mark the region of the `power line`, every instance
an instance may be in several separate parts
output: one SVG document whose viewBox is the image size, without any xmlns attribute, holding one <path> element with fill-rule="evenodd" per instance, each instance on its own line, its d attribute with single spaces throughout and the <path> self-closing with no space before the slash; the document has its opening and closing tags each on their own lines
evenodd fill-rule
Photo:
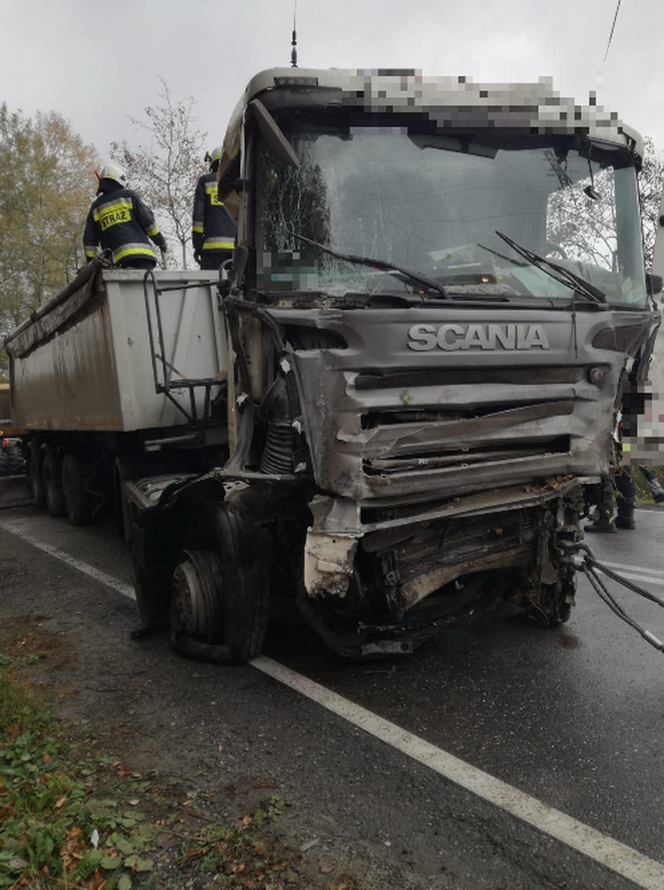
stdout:
<svg viewBox="0 0 664 890">
<path fill-rule="evenodd" d="M 616 10 L 614 16 L 612 25 L 610 33 L 604 58 L 604 62 L 606 62 L 608 55 L 613 36 L 622 0 L 618 0 Z"/>
</svg>

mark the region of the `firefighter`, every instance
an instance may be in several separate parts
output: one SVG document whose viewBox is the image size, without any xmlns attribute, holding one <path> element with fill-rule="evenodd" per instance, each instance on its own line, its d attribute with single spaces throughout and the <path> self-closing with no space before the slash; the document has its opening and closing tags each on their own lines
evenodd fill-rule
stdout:
<svg viewBox="0 0 664 890">
<path fill-rule="evenodd" d="M 220 147 L 207 154 L 205 160 L 210 162 L 210 171 L 200 177 L 196 187 L 193 212 L 192 239 L 195 257 L 202 270 L 217 270 L 224 261 L 230 258 L 235 245 L 236 223 L 227 212 L 223 202 L 219 200 L 217 188 L 217 173 L 222 151 Z"/>
<path fill-rule="evenodd" d="M 167 250 L 166 242 L 156 223 L 152 212 L 135 192 L 126 187 L 127 175 L 123 168 L 113 163 L 104 166 L 100 173 L 96 199 L 92 204 L 88 215 L 83 237 L 86 260 L 91 260 L 97 252 L 97 246 L 111 251 L 114 265 L 127 268 L 153 269 L 157 261 L 150 239 L 160 248 L 163 258 Z"/>
</svg>

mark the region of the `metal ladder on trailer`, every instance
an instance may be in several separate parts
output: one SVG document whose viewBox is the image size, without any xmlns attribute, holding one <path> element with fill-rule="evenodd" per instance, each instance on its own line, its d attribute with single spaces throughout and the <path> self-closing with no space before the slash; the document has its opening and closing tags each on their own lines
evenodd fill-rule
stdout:
<svg viewBox="0 0 664 890">
<path fill-rule="evenodd" d="M 183 291 L 201 287 L 201 282 L 159 286 L 153 270 L 147 270 L 144 275 L 143 288 L 153 375 L 156 394 L 163 394 L 198 432 L 211 425 L 212 389 L 223 385 L 225 380 L 217 378 L 189 378 L 167 359 L 161 303 L 162 294 L 175 291 Z M 159 440 L 163 444 L 175 444 L 176 440 L 192 440 L 190 435 Z M 197 391 L 204 389 L 203 407 L 200 412 L 197 403 Z M 182 403 L 177 394 L 188 394 L 188 405 Z M 155 326 L 151 304 L 154 307 Z"/>
</svg>

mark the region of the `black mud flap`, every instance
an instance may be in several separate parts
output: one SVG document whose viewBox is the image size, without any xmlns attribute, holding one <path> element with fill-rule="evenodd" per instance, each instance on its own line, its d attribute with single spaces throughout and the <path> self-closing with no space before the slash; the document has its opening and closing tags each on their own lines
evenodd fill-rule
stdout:
<svg viewBox="0 0 664 890">
<path fill-rule="evenodd" d="M 184 517 L 174 510 L 167 511 L 147 511 L 135 517 L 132 527 L 132 555 L 134 571 L 134 584 L 139 613 L 146 628 L 153 630 L 168 627 L 171 596 L 171 579 L 181 547 L 184 533 Z"/>
</svg>

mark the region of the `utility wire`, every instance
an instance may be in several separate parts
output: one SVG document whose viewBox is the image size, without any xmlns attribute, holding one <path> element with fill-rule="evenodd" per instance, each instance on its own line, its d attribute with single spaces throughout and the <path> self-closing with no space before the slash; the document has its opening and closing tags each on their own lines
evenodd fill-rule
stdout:
<svg viewBox="0 0 664 890">
<path fill-rule="evenodd" d="M 622 0 L 618 0 L 616 10 L 614 16 L 612 25 L 610 33 L 604 58 L 604 62 L 606 62 L 611 44 L 613 37 L 618 16 Z"/>
</svg>

